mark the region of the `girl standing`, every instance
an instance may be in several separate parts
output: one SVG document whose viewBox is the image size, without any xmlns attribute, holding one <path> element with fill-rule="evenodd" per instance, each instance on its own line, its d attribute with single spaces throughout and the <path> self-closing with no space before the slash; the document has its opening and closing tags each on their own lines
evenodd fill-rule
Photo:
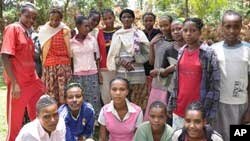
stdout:
<svg viewBox="0 0 250 141">
<path fill-rule="evenodd" d="M 43 66 L 42 79 L 44 82 L 46 86 L 47 90 L 47 94 L 54 98 L 55 98 L 59 105 L 63 104 L 64 102 L 64 87 L 70 78 L 72 73 L 71 67 L 70 56 L 71 58 L 69 41 L 70 39 L 70 30 L 65 24 L 61 22 L 63 17 L 62 11 L 58 8 L 53 8 L 50 10 L 49 17 L 49 22 L 48 22 L 40 28 L 38 35 L 39 40 L 41 44 L 42 50 L 42 62 Z"/>
</svg>

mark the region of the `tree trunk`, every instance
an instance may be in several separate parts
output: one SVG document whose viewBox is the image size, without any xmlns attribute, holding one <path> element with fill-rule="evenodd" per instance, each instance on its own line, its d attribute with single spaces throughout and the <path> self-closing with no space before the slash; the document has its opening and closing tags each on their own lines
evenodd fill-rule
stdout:
<svg viewBox="0 0 250 141">
<path fill-rule="evenodd" d="M 189 5 L 188 0 L 185 0 L 185 18 L 188 18 L 189 16 Z"/>
</svg>

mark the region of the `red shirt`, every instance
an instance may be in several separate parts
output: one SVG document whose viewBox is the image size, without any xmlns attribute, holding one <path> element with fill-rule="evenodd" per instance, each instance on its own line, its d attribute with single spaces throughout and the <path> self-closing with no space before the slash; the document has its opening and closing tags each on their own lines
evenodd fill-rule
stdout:
<svg viewBox="0 0 250 141">
<path fill-rule="evenodd" d="M 106 63 L 107 57 L 106 46 L 103 30 L 101 29 L 100 28 L 97 36 L 97 40 L 99 48 L 100 54 L 100 66 L 98 67 L 102 68 L 106 68 Z"/>
<path fill-rule="evenodd" d="M 177 105 L 177 109 L 173 112 L 179 116 L 184 117 L 185 111 L 188 105 L 195 101 L 198 101 L 200 98 L 200 87 L 202 76 L 202 69 L 199 57 L 199 48 L 191 52 L 189 52 L 186 48 L 185 50 L 178 65 L 179 65 L 179 70 L 178 75 L 179 79 L 178 84 L 178 92 Z"/>
<path fill-rule="evenodd" d="M 51 44 L 47 55 L 46 58 L 44 65 L 47 66 L 52 66 L 62 64 L 70 64 L 70 57 L 69 59 L 67 48 L 65 43 L 63 29 L 57 33 L 53 36 L 51 40 Z"/>
</svg>

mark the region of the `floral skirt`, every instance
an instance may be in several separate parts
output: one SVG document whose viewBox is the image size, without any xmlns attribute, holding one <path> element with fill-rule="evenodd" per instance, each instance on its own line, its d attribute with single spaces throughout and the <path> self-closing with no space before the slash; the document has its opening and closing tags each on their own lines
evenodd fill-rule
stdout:
<svg viewBox="0 0 250 141">
<path fill-rule="evenodd" d="M 47 94 L 55 98 L 55 99 L 58 103 L 58 105 L 61 105 L 65 103 L 64 96 L 64 88 L 67 83 L 71 78 L 72 73 L 71 66 L 68 64 L 62 64 L 58 65 L 52 66 L 47 66 L 43 67 L 42 78 L 42 79 L 45 84 L 47 90 Z"/>
<path fill-rule="evenodd" d="M 142 110 L 145 110 L 146 108 L 147 103 L 148 99 L 148 88 L 146 83 L 142 84 L 130 84 L 130 93 L 128 99 L 129 97 L 129 100 L 142 108 Z"/>
</svg>

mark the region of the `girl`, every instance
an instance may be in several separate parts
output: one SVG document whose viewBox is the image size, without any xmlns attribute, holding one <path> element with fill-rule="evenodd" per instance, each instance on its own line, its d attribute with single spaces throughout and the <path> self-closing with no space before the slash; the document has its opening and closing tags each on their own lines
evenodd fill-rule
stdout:
<svg viewBox="0 0 250 141">
<path fill-rule="evenodd" d="M 99 140 L 102 141 L 132 141 L 136 129 L 142 121 L 143 115 L 142 116 L 142 111 L 140 107 L 128 101 L 126 97 L 129 93 L 129 84 L 128 80 L 120 77 L 118 77 L 110 81 L 110 92 L 112 99 L 110 103 L 105 105 L 102 109 L 99 116 L 98 121 L 100 123 L 100 127 Z M 108 139 L 107 140 L 108 133 L 109 135 Z"/>
<path fill-rule="evenodd" d="M 121 13 L 120 15 L 120 19 L 123 25 L 123 28 L 115 32 L 112 38 L 112 40 L 110 48 L 107 59 L 107 67 L 110 71 L 114 71 L 117 72 L 117 75 L 120 76 L 127 78 L 130 81 L 131 85 L 131 90 L 132 88 L 131 94 L 129 97 L 130 100 L 145 109 L 147 101 L 147 87 L 145 83 L 146 79 L 143 63 L 135 61 L 135 56 L 138 52 L 137 50 L 141 47 L 137 45 L 146 45 L 148 44 L 148 40 L 145 35 L 141 30 L 136 29 L 132 27 L 132 23 L 134 22 L 135 18 L 134 12 L 132 10 L 128 9 L 124 9 Z"/>
<path fill-rule="evenodd" d="M 186 107 L 191 103 L 198 100 L 202 103 L 205 109 L 206 118 L 211 122 L 215 117 L 215 113 L 218 105 L 219 95 L 219 86 L 220 80 L 218 63 L 214 51 L 205 44 L 202 44 L 199 39 L 201 34 L 201 31 L 203 24 L 202 20 L 198 18 L 189 18 L 184 21 L 182 32 L 182 34 L 186 44 L 183 48 L 179 50 L 179 54 L 178 61 L 176 67 L 176 74 L 174 90 L 170 97 L 169 105 L 169 109 L 173 110 L 173 128 L 175 129 L 182 128 L 184 123 L 184 119 L 183 119 Z"/>
<path fill-rule="evenodd" d="M 95 119 L 94 114 L 94 110 L 91 104 L 84 102 L 84 97 L 83 99 L 84 94 L 84 90 L 80 83 L 73 82 L 69 82 L 65 87 L 65 100 L 66 104 L 60 106 L 58 110 L 60 116 L 65 120 L 66 128 L 66 141 L 75 141 L 84 140 L 87 138 L 91 137 L 93 134 L 94 123 Z"/>
<path fill-rule="evenodd" d="M 159 101 L 155 101 L 150 105 L 149 112 L 149 121 L 147 121 L 140 125 L 136 131 L 134 141 L 170 141 L 173 131 L 173 130 L 167 123 L 166 125 L 167 115 L 166 105 L 163 103 Z"/>
<path fill-rule="evenodd" d="M 114 12 L 110 9 L 105 9 L 102 14 L 103 22 L 105 24 L 105 28 L 104 26 L 103 30 L 105 42 L 106 51 L 108 54 L 110 46 L 112 37 L 114 33 L 114 32 L 118 30 L 118 28 L 115 28 L 114 25 L 115 17 Z M 111 101 L 111 98 L 109 92 L 109 83 L 114 77 L 114 72 L 113 74 L 110 70 L 109 72 L 106 67 L 101 69 L 101 73 L 103 81 L 103 84 L 101 86 L 102 95 L 102 99 L 105 105 Z M 106 55 L 105 57 L 107 57 Z"/>
<path fill-rule="evenodd" d="M 185 118 L 184 127 L 175 131 L 172 136 L 172 141 L 223 141 L 223 140 L 220 134 L 219 134 L 215 131 L 208 125 L 206 125 L 207 122 L 205 116 L 206 114 L 201 103 L 199 102 L 193 102 L 195 103 L 191 103 L 187 108 L 185 114 Z"/>
<path fill-rule="evenodd" d="M 172 46 L 172 42 L 169 42 L 164 39 L 165 38 L 169 38 L 169 34 L 171 31 L 171 27 L 172 17 L 170 16 L 163 16 L 165 17 L 161 17 L 159 22 L 160 28 L 161 32 L 162 30 L 162 35 L 160 38 L 159 36 L 154 38 L 151 42 L 150 52 L 149 57 L 149 63 L 152 65 L 154 65 L 154 69 L 150 72 L 150 75 L 153 77 L 152 86 L 148 102 L 146 112 L 144 118 L 144 120 L 148 120 L 148 115 L 149 107 L 151 104 L 153 102 L 157 100 L 161 101 L 166 104 L 167 100 L 167 90 L 163 83 L 166 79 L 167 78 L 161 78 L 159 74 L 160 70 L 161 65 L 162 67 L 162 62 L 164 54 L 167 48 L 170 48 L 168 47 Z"/>
<path fill-rule="evenodd" d="M 1 55 L 4 67 L 4 79 L 6 83 L 7 87 L 7 116 L 8 130 L 7 141 L 14 141 L 18 134 L 22 126 L 23 119 L 24 115 L 25 107 L 27 107 L 28 114 L 30 120 L 36 119 L 36 103 L 45 90 L 44 85 L 35 72 L 34 55 L 34 45 L 32 41 L 31 36 L 32 27 L 35 21 L 37 14 L 37 10 L 35 6 L 31 3 L 22 3 L 20 10 L 20 16 L 19 21 L 6 26 L 4 32 L 3 37 L 3 41 L 1 51 Z"/>
<path fill-rule="evenodd" d="M 62 12 L 59 8 L 52 8 L 49 13 L 49 22 L 48 22 L 40 28 L 38 35 L 39 40 L 41 44 L 42 50 L 42 57 L 43 71 L 42 78 L 46 86 L 48 95 L 55 98 L 59 105 L 63 104 L 64 102 L 64 90 L 63 88 L 70 78 L 72 73 L 71 67 L 70 56 L 71 58 L 69 42 L 70 38 L 70 30 L 65 24 L 61 22 L 63 17 Z"/>
<path fill-rule="evenodd" d="M 96 39 L 88 34 L 90 30 L 90 24 L 87 18 L 83 16 L 78 16 L 76 19 L 76 26 L 78 30 L 79 33 L 74 37 L 70 40 L 71 49 L 73 58 L 73 67 L 74 65 L 73 79 L 78 82 L 82 85 L 85 91 L 84 99 L 92 104 L 95 110 L 96 114 L 96 120 L 97 118 L 101 108 L 100 95 L 100 90 L 98 80 L 98 75 L 99 65 L 98 67 L 99 62 L 98 45 Z"/>
</svg>

